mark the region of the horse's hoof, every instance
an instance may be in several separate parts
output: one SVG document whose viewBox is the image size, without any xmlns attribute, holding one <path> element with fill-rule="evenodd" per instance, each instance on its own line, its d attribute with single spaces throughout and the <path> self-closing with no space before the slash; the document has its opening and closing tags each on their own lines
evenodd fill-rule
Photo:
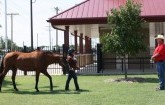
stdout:
<svg viewBox="0 0 165 105">
<path fill-rule="evenodd" d="M 16 87 L 15 91 L 19 91 Z"/>
<path fill-rule="evenodd" d="M 41 92 L 38 90 L 36 90 L 36 92 Z"/>
<path fill-rule="evenodd" d="M 53 88 L 50 88 L 50 91 L 53 91 Z"/>
</svg>

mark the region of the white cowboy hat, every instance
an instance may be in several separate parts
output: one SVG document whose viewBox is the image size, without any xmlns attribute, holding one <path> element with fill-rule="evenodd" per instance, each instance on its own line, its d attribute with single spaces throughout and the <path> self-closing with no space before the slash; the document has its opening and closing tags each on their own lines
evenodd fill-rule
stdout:
<svg viewBox="0 0 165 105">
<path fill-rule="evenodd" d="M 156 36 L 155 39 L 164 39 L 164 36 L 159 34 L 159 35 Z"/>
</svg>

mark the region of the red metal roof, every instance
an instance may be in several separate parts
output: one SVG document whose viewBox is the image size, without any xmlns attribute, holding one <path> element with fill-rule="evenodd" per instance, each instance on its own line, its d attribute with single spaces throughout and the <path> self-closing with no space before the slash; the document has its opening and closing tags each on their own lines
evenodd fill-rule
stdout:
<svg viewBox="0 0 165 105">
<path fill-rule="evenodd" d="M 126 0 L 87 0 L 83 2 L 63 12 L 59 14 L 54 16 L 47 21 L 51 22 L 51 23 L 56 25 L 79 24 L 89 24 L 96 23 L 94 24 L 101 23 L 107 23 L 107 12 L 111 10 L 113 8 L 119 8 L 120 6 L 125 4 Z M 135 0 L 143 5 L 142 6 L 141 11 L 142 9 L 141 16 L 142 17 L 148 21 L 165 21 L 165 0 Z"/>
</svg>

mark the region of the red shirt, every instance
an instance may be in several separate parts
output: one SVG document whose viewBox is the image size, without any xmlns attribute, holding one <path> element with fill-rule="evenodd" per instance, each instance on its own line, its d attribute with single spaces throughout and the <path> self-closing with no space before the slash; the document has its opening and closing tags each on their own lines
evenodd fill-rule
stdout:
<svg viewBox="0 0 165 105">
<path fill-rule="evenodd" d="M 155 61 L 164 60 L 165 60 L 165 45 L 163 44 L 161 44 L 157 46 L 154 51 L 153 55 L 158 54 L 159 54 L 156 58 L 155 56 Z"/>
</svg>

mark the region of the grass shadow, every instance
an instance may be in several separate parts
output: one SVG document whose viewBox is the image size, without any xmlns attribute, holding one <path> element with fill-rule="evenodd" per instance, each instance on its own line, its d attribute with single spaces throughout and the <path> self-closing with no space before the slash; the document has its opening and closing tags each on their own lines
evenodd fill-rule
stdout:
<svg viewBox="0 0 165 105">
<path fill-rule="evenodd" d="M 13 87 L 13 85 L 12 81 L 10 81 L 4 80 L 2 86 L 2 88 L 6 88 L 10 87 L 12 89 L 7 89 L 10 91 L 11 90 L 15 90 L 11 87 Z M 38 86 L 39 89 L 45 88 L 49 89 L 50 88 L 49 84 L 48 86 Z M 19 85 L 20 85 L 22 84 L 18 84 L 16 81 L 16 85 L 19 90 Z M 57 88 L 59 86 L 53 86 L 53 88 Z M 34 85 L 35 87 L 35 84 Z"/>
<path fill-rule="evenodd" d="M 4 80 L 2 84 L 4 87 L 9 85 L 13 85 L 12 82 L 13 81 L 10 81 Z"/>
<path fill-rule="evenodd" d="M 2 89 L 4 87 L 13 86 L 13 85 L 12 81 L 4 80 L 2 83 Z M 17 86 L 22 85 L 17 83 L 16 83 Z"/>
<path fill-rule="evenodd" d="M 21 91 L 23 90 L 19 91 L 14 91 L 14 89 L 9 89 L 1 92 L 4 93 L 11 93 L 23 95 L 29 94 L 27 95 L 42 95 L 47 94 L 51 95 L 62 94 L 81 94 L 83 92 L 89 92 L 89 90 L 86 90 L 82 89 L 78 91 L 70 90 L 71 91 L 67 91 L 60 89 L 62 90 L 45 91 L 35 92 L 37 91 L 30 91 L 30 88 L 29 90 L 25 90 Z"/>
<path fill-rule="evenodd" d="M 82 89 L 78 91 L 72 90 L 64 91 L 66 90 L 59 90 L 55 91 L 55 94 L 81 94 L 83 92 L 91 92 L 88 90 Z"/>
<path fill-rule="evenodd" d="M 145 83 L 158 83 L 158 79 L 156 78 L 149 78 L 135 77 L 128 77 L 127 79 L 123 78 L 119 78 L 113 81 L 116 82 L 132 82 Z"/>
<path fill-rule="evenodd" d="M 38 86 L 38 88 L 45 88 L 49 89 L 50 88 L 49 84 L 48 86 Z M 60 86 L 53 86 L 53 89 L 58 87 Z M 34 85 L 35 87 L 35 84 Z"/>
</svg>

